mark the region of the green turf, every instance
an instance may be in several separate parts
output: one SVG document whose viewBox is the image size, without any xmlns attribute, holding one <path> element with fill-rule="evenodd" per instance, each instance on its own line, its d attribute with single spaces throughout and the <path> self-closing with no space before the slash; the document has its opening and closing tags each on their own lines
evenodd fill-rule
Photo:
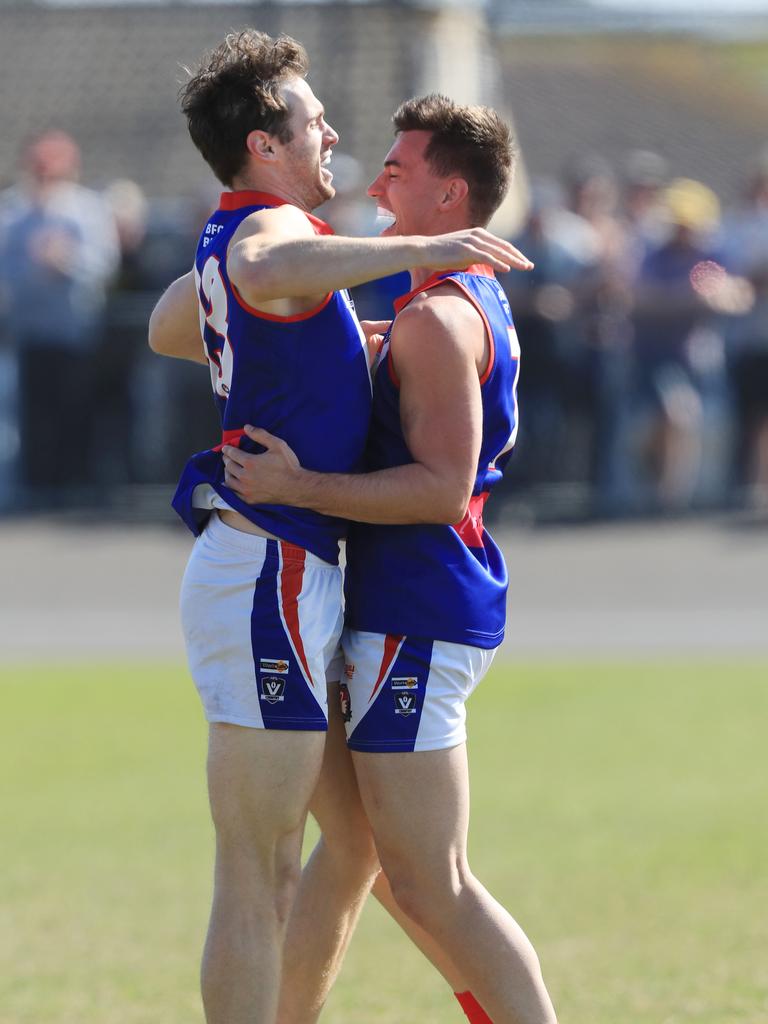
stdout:
<svg viewBox="0 0 768 1024">
<path fill-rule="evenodd" d="M 474 870 L 518 918 L 536 943 L 563 1024 L 764 1024 L 768 1019 L 768 830 L 765 725 L 768 708 L 768 665 L 592 666 L 497 666 L 470 705 L 473 808 L 471 851 Z M 205 729 L 191 685 L 180 667 L 111 665 L 61 669 L 0 669 L 0 787 L 4 823 L 0 843 L 0 1023 L 5 1024 L 185 1024 L 202 1021 L 197 992 L 197 962 L 207 915 L 212 850 L 203 779 Z M 464 1019 L 441 982 L 376 906 L 369 907 L 323 1019 L 336 1024 L 436 1024 Z"/>
</svg>

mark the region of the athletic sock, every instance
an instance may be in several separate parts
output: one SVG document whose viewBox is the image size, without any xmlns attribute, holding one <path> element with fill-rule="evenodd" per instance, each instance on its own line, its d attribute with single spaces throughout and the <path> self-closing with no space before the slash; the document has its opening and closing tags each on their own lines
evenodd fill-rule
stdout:
<svg viewBox="0 0 768 1024">
<path fill-rule="evenodd" d="M 491 1019 L 470 991 L 460 993 L 454 993 L 466 1016 L 471 1024 L 493 1024 Z"/>
</svg>

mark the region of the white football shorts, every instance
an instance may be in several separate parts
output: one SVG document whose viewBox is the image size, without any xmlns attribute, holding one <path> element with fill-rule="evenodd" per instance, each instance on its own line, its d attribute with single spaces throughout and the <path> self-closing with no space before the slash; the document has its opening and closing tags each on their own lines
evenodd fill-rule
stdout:
<svg viewBox="0 0 768 1024">
<path fill-rule="evenodd" d="M 345 629 L 342 640 L 345 658 L 345 673 L 340 694 L 342 712 L 346 722 L 348 747 L 361 751 L 418 751 L 447 749 L 466 741 L 466 701 L 487 672 L 496 651 L 448 642 L 372 633 Z"/>
<path fill-rule="evenodd" d="M 342 627 L 342 576 L 340 568 L 324 561 L 296 545 L 239 531 L 223 523 L 215 511 L 192 550 L 181 588 L 181 616 L 190 670 L 209 722 L 221 722 L 256 728 L 312 731 L 327 729 L 326 669 L 337 651 Z"/>
</svg>

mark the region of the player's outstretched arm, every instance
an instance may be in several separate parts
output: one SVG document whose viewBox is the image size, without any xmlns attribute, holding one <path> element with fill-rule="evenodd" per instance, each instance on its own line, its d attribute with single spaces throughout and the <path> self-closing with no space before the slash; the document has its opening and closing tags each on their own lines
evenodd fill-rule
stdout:
<svg viewBox="0 0 768 1024">
<path fill-rule="evenodd" d="M 193 272 L 190 272 L 171 284 L 163 294 L 152 312 L 149 323 L 149 347 L 156 353 L 168 356 L 185 359 L 205 364 L 206 362 L 200 331 L 197 295 Z"/>
<path fill-rule="evenodd" d="M 463 269 L 477 263 L 489 264 L 496 271 L 528 270 L 534 265 L 511 244 L 483 228 L 471 228 L 435 236 L 399 236 L 360 238 L 313 234 L 305 216 L 294 207 L 285 206 L 254 215 L 247 230 L 233 240 L 228 255 L 228 272 L 237 289 L 250 304 L 259 307 L 263 303 L 280 299 L 322 295 L 416 267 L 438 270 Z"/>
<path fill-rule="evenodd" d="M 253 455 L 225 446 L 226 484 L 250 503 L 274 503 L 294 505 L 362 522 L 398 524 L 419 523 L 458 523 L 464 516 L 472 491 L 481 442 L 482 410 L 476 357 L 483 344 L 483 324 L 475 312 L 459 296 L 443 296 L 412 305 L 398 317 L 391 340 L 400 382 L 401 421 L 413 463 L 365 474 L 324 474 L 304 470 L 286 443 L 262 430 L 246 428 L 247 435 L 267 449 L 263 454 Z"/>
</svg>

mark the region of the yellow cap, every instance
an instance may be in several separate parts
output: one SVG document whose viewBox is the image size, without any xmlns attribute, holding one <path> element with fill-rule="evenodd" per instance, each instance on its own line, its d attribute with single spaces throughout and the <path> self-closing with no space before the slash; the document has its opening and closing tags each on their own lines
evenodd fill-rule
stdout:
<svg viewBox="0 0 768 1024">
<path fill-rule="evenodd" d="M 720 202 L 714 191 L 699 181 L 687 178 L 677 178 L 672 181 L 664 193 L 670 220 L 674 223 L 696 231 L 712 231 L 718 224 L 720 216 Z"/>
</svg>

